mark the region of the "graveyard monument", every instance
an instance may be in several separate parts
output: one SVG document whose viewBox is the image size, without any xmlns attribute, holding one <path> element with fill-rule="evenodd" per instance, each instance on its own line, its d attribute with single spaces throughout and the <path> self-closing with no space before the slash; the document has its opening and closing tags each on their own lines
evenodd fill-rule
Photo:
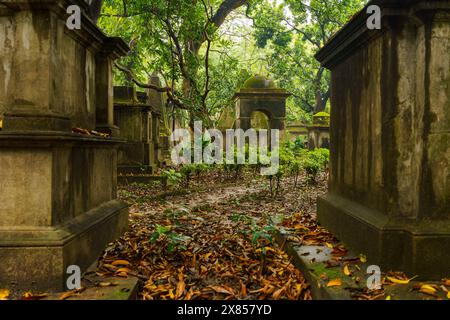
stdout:
<svg viewBox="0 0 450 320">
<path fill-rule="evenodd" d="M 115 124 L 120 128 L 120 137 L 127 142 L 120 146 L 118 157 L 118 172 L 121 174 L 151 174 L 155 172 L 158 166 L 158 152 L 159 130 L 160 113 L 157 108 L 151 105 L 147 93 L 141 92 L 139 98 L 135 87 L 131 86 L 116 86 L 114 89 L 114 118 Z"/>
<path fill-rule="evenodd" d="M 262 76 L 253 76 L 246 81 L 241 89 L 236 93 L 234 97 L 236 113 L 236 118 L 235 127 L 240 129 L 247 130 L 251 128 L 251 124 L 252 114 L 255 112 L 261 112 L 267 116 L 270 129 L 277 129 L 283 132 L 285 128 L 286 106 L 286 99 L 291 95 L 286 90 L 277 88 L 273 81 Z"/>
<path fill-rule="evenodd" d="M 329 148 L 330 144 L 329 142 L 330 138 L 329 132 L 330 128 L 329 129 L 330 123 L 330 115 L 325 112 L 319 112 L 313 116 L 313 123 L 306 126 L 308 133 L 308 149 L 313 150 L 316 148 Z"/>
<path fill-rule="evenodd" d="M 327 68 L 331 70 L 331 163 L 328 194 L 318 200 L 318 220 L 353 250 L 366 254 L 373 264 L 379 264 L 383 271 L 400 270 L 425 278 L 438 280 L 448 275 L 450 264 L 450 32 L 450 1 L 405 0 L 389 1 L 371 1 L 381 7 L 383 25 L 380 30 L 369 30 L 366 24 L 367 16 L 364 10 L 358 14 L 326 44 L 316 57 Z"/>
<path fill-rule="evenodd" d="M 72 265 L 84 270 L 94 263 L 107 244 L 121 235 L 127 229 L 128 207 L 117 199 L 117 147 L 122 141 L 116 138 L 119 129 L 113 123 L 112 61 L 128 52 L 128 47 L 121 39 L 106 37 L 86 16 L 87 4 L 77 0 L 11 0 L 0 2 L 0 110 L 0 117 L 3 123 L 0 139 L 0 287 L 19 288 L 30 290 L 64 290 L 67 268 Z M 67 7 L 74 3 L 82 9 L 81 29 L 70 30 L 66 27 Z"/>
</svg>

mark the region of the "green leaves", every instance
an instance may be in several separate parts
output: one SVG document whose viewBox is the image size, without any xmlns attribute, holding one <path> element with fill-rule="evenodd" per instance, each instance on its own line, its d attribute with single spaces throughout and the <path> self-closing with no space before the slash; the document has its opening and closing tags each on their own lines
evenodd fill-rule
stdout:
<svg viewBox="0 0 450 320">
<path fill-rule="evenodd" d="M 155 230 L 150 237 L 150 242 L 154 243 L 160 241 L 165 243 L 167 251 L 170 253 L 174 252 L 176 250 L 186 250 L 185 244 L 190 238 L 181 234 L 174 232 L 170 226 L 164 226 L 157 224 Z"/>
<path fill-rule="evenodd" d="M 167 179 L 168 185 L 173 186 L 174 186 L 178 185 L 182 178 L 182 174 L 173 169 L 168 169 L 170 170 L 167 170 L 162 173 L 162 177 Z"/>
<path fill-rule="evenodd" d="M 237 56 L 230 54 L 234 42 L 217 28 L 232 12 L 242 6 L 243 2 L 239 0 L 227 1 L 228 6 L 224 6 L 225 0 L 196 1 L 176 0 L 154 0 L 150 1 L 142 0 L 125 1 L 119 0 L 105 0 L 99 26 L 109 35 L 121 37 L 130 44 L 131 52 L 120 63 L 133 71 L 140 82 L 146 83 L 148 76 L 157 73 L 164 81 L 163 85 L 174 89 L 177 100 L 183 102 L 184 110 L 177 110 L 177 118 L 185 120 L 200 119 L 206 122 L 217 120 L 217 115 L 223 107 L 231 105 L 231 99 L 241 79 Z M 121 72 L 115 72 L 116 83 L 130 84 L 129 80 Z M 170 125 L 166 115 L 163 115 L 164 124 L 168 129 Z M 170 106 L 164 113 L 174 113 Z"/>
<path fill-rule="evenodd" d="M 355 12 L 362 9 L 367 0 L 285 0 L 279 4 L 273 1 L 265 0 L 251 9 L 250 16 L 255 20 L 254 37 L 257 45 L 266 51 L 269 70 L 273 77 L 278 81 L 280 86 L 293 93 L 293 98 L 288 100 L 289 118 L 293 120 L 301 120 L 307 122 L 308 118 L 304 113 L 326 108 L 329 98 L 329 75 L 314 58 L 315 53 L 327 42 L 329 38 L 347 22 Z"/>
</svg>

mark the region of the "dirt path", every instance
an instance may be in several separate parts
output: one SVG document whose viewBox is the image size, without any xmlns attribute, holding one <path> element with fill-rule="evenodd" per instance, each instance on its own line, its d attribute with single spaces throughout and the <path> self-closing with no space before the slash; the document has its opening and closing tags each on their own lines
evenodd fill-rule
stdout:
<svg viewBox="0 0 450 320">
<path fill-rule="evenodd" d="M 156 190 L 140 187 L 129 187 L 121 192 L 126 200 L 132 202 L 130 210 L 130 231 L 106 251 L 99 268 L 99 272 L 107 274 L 114 270 L 111 266 L 116 260 L 126 260 L 130 264 L 115 274 L 134 274 L 145 280 L 145 284 L 139 296 L 144 299 L 310 299 L 310 293 L 302 275 L 290 262 L 286 254 L 276 246 L 272 237 L 273 227 L 269 222 L 268 216 L 292 214 L 299 210 L 314 211 L 300 190 L 291 190 L 287 187 L 281 198 L 271 199 L 267 191 L 266 180 L 256 180 L 251 183 L 223 184 L 209 180 L 198 184 L 182 194 L 162 197 L 155 197 Z"/>
</svg>

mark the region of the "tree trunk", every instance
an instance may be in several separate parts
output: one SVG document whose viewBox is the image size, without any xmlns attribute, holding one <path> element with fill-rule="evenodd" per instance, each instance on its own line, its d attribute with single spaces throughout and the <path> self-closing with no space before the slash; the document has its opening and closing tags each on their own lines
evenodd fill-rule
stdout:
<svg viewBox="0 0 450 320">
<path fill-rule="evenodd" d="M 326 109 L 326 104 L 328 99 L 324 99 L 322 96 L 322 94 L 319 89 L 318 91 L 317 89 L 316 94 L 316 102 L 314 110 L 314 113 L 322 112 L 323 111 Z"/>
</svg>

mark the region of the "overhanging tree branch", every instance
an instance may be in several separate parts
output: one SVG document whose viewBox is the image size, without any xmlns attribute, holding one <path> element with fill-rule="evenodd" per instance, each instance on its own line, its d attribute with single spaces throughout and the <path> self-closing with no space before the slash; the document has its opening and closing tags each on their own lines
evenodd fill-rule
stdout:
<svg viewBox="0 0 450 320">
<path fill-rule="evenodd" d="M 158 92 L 164 92 L 168 95 L 168 100 L 173 103 L 176 107 L 180 109 L 187 110 L 188 108 L 179 100 L 175 97 L 173 93 L 172 88 L 168 87 L 162 87 L 151 84 L 147 84 L 140 81 L 139 81 L 131 70 L 123 66 L 116 62 L 114 62 L 114 66 L 121 71 L 125 73 L 129 76 L 130 80 L 138 86 L 142 88 L 145 88 L 157 91 Z"/>
</svg>

